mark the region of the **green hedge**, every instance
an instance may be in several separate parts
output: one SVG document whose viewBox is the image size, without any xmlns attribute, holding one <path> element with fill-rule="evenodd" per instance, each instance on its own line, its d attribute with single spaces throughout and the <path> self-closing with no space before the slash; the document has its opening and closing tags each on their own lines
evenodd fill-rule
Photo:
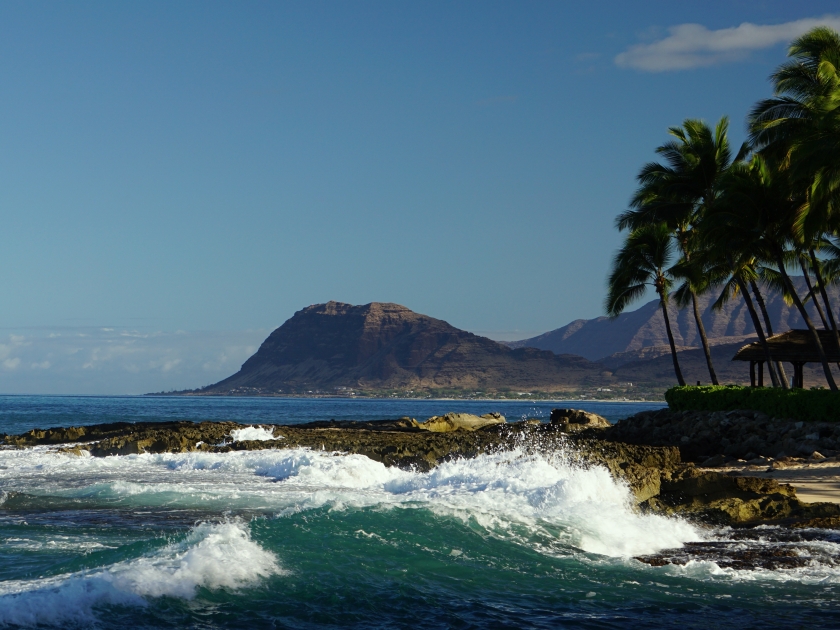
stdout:
<svg viewBox="0 0 840 630">
<path fill-rule="evenodd" d="M 777 388 L 757 388 L 737 386 L 690 386 L 671 388 L 664 394 L 670 409 L 677 411 L 693 410 L 716 411 L 742 409 L 749 409 L 763 412 L 772 417 L 783 418 L 792 418 L 805 421 L 840 421 L 840 393 L 822 389 L 799 389 L 785 390 Z"/>
</svg>

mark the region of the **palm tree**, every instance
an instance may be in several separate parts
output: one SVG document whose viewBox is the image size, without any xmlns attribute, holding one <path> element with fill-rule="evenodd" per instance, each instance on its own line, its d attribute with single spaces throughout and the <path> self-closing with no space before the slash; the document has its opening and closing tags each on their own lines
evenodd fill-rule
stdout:
<svg viewBox="0 0 840 630">
<path fill-rule="evenodd" d="M 797 250 L 796 225 L 803 211 L 803 200 L 792 193 L 789 185 L 788 172 L 775 168 L 759 155 L 755 155 L 749 165 L 734 169 L 727 182 L 725 198 L 720 205 L 723 211 L 710 213 L 708 226 L 704 226 L 704 235 L 714 246 L 723 247 L 734 256 L 749 255 L 761 261 L 772 261 L 778 270 L 778 278 L 782 283 L 786 293 L 792 300 L 809 330 L 818 352 L 829 387 L 833 390 L 838 390 L 818 333 L 786 270 L 789 263 L 788 246 Z M 734 243 L 726 245 L 729 239 L 735 239 Z M 741 292 L 746 296 L 746 290 L 741 286 Z"/>
<path fill-rule="evenodd" d="M 712 286 L 721 286 L 720 297 L 712 304 L 712 309 L 720 309 L 731 298 L 740 294 L 743 298 L 766 358 L 772 383 L 776 387 L 785 387 L 786 383 L 779 376 L 777 363 L 773 361 L 767 339 L 749 290 L 751 284 L 755 295 L 757 289 L 756 256 L 759 246 L 754 234 L 744 220 L 750 218 L 744 213 L 737 193 L 739 180 L 743 166 L 738 164 L 728 176 L 729 185 L 716 206 L 704 215 L 697 229 L 702 236 L 705 247 L 700 258 L 705 264 L 704 274 Z M 769 327 L 769 322 L 765 315 L 765 324 Z"/>
<path fill-rule="evenodd" d="M 816 286 L 825 307 L 824 315 L 815 295 L 814 302 L 825 322 L 825 328 L 833 331 L 835 342 L 840 351 L 840 331 L 829 300 L 816 251 L 825 232 L 836 232 L 840 221 L 840 33 L 825 27 L 818 27 L 794 41 L 789 50 L 790 61 L 781 65 L 771 78 L 774 83 L 775 97 L 761 101 L 753 108 L 749 120 L 752 146 L 779 163 L 780 167 L 789 170 L 791 185 L 805 197 L 804 209 L 794 226 L 801 251 L 807 255 L 807 262 L 816 277 Z M 803 264 L 803 273 L 810 284 L 809 274 Z"/>
<path fill-rule="evenodd" d="M 767 310 L 765 301 L 759 288 L 758 283 L 755 279 L 750 279 L 750 287 L 761 312 L 765 327 L 766 335 L 768 338 L 774 335 L 771 321 Z M 775 361 L 775 365 L 779 375 L 783 389 L 789 389 L 789 383 L 782 361 Z M 767 283 L 766 279 L 768 272 L 773 272 L 764 266 L 755 269 L 757 275 Z"/>
<path fill-rule="evenodd" d="M 615 256 L 608 282 L 608 294 L 605 304 L 605 309 L 609 316 L 616 317 L 632 302 L 645 294 L 650 285 L 654 288 L 659 297 L 672 357 L 676 377 L 680 386 L 686 386 L 681 372 L 667 308 L 669 291 L 671 284 L 667 269 L 673 254 L 674 243 L 671 230 L 665 223 L 643 225 L 631 231 L 627 236 L 624 244 Z"/>
<path fill-rule="evenodd" d="M 731 164 L 731 153 L 727 136 L 728 118 L 722 117 L 713 130 L 702 120 L 686 119 L 682 126 L 669 128 L 669 133 L 676 139 L 657 147 L 656 152 L 665 158 L 666 165 L 655 162 L 645 165 L 637 177 L 640 185 L 631 202 L 631 209 L 620 215 L 616 222 L 618 229 L 633 229 L 645 224 L 664 222 L 674 233 L 684 260 L 690 264 L 693 250 L 696 246 L 694 227 L 704 212 L 713 206 L 720 193 L 724 175 Z M 701 341 L 712 383 L 718 384 L 706 333 L 697 302 L 697 295 L 708 287 L 700 276 L 690 274 L 685 278 L 688 298 L 685 303 L 691 302 L 695 321 Z"/>
</svg>

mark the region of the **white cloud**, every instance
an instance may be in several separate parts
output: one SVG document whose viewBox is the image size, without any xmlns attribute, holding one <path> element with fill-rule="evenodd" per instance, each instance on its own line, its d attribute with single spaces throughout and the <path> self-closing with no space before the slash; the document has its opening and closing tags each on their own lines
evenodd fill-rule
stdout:
<svg viewBox="0 0 840 630">
<path fill-rule="evenodd" d="M 7 359 L 3 361 L 3 366 L 9 370 L 13 370 L 17 368 L 21 362 L 20 358 L 10 358 L 12 359 Z"/>
<path fill-rule="evenodd" d="M 39 363 L 37 362 L 32 363 L 31 366 L 32 369 L 49 369 L 51 366 L 51 362 L 46 360 Z"/>
<path fill-rule="evenodd" d="M 745 58 L 753 51 L 788 42 L 818 26 L 827 26 L 840 31 L 840 16 L 826 15 L 819 18 L 807 18 L 775 25 L 763 25 L 744 23 L 736 27 L 714 30 L 710 30 L 699 24 L 683 24 L 669 27 L 667 37 L 651 43 L 635 45 L 615 57 L 616 65 L 649 72 L 675 71 L 739 61 Z"/>
</svg>

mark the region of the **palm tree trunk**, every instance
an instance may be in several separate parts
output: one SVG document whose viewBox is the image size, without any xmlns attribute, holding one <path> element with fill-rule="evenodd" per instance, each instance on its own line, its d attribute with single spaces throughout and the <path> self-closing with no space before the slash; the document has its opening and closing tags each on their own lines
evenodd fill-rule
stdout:
<svg viewBox="0 0 840 630">
<path fill-rule="evenodd" d="M 840 332 L 838 332 L 838 328 L 825 287 L 821 272 L 819 268 L 819 262 L 816 257 L 815 251 L 812 247 L 809 251 L 819 290 L 825 306 L 828 317 L 837 345 L 840 352 Z"/>
<path fill-rule="evenodd" d="M 697 302 L 697 296 L 695 290 L 689 285 L 692 301 L 693 313 L 703 349 L 711 381 L 713 385 L 719 385 L 716 373 L 714 368 L 709 345 L 704 325 L 702 321 Z M 687 262 L 691 259 L 685 238 L 683 233 L 679 232 L 679 241 L 683 256 Z"/>
<path fill-rule="evenodd" d="M 766 306 L 765 302 L 757 284 L 754 280 L 750 280 L 750 285 L 762 315 L 765 324 L 767 336 L 772 338 L 773 334 L 772 326 Z M 781 361 L 774 361 L 781 381 L 781 385 L 783 389 L 789 389 L 790 385 Z"/>
<path fill-rule="evenodd" d="M 686 384 L 682 375 L 679 364 L 673 336 L 671 329 L 670 321 L 667 309 L 666 301 L 664 295 L 660 291 L 660 302 L 666 327 L 667 334 L 671 351 L 675 374 L 679 385 L 684 387 Z"/>
<path fill-rule="evenodd" d="M 701 340 L 712 384 L 715 385 L 719 385 L 715 370 L 713 364 L 709 345 L 705 330 L 698 307 L 696 294 L 692 288 L 691 294 L 694 316 L 695 320 Z"/>
<path fill-rule="evenodd" d="M 790 279 L 786 271 L 782 253 L 780 248 L 776 248 L 775 255 L 777 265 L 784 282 L 789 291 L 794 302 L 809 330 L 818 352 L 818 355 L 822 364 L 828 385 L 832 391 L 837 391 L 838 389 L 830 368 L 827 358 L 818 333 L 811 320 Z"/>
<path fill-rule="evenodd" d="M 779 380 L 766 337 L 746 285 L 742 279 L 736 276 L 735 279 L 742 294 L 753 322 L 754 327 L 759 337 L 759 341 L 763 348 L 772 382 L 774 387 L 780 387 Z"/>
<path fill-rule="evenodd" d="M 818 299 L 810 278 L 810 274 L 804 261 L 800 257 L 799 262 L 808 290 L 822 323 L 825 330 L 829 330 L 828 322 Z"/>
</svg>

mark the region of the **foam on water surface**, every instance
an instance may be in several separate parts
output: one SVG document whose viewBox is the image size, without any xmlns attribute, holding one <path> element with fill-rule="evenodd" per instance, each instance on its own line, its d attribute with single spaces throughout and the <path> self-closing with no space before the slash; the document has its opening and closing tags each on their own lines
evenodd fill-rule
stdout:
<svg viewBox="0 0 840 630">
<path fill-rule="evenodd" d="M 83 498 L 133 506 L 227 507 L 233 509 L 270 509 L 281 515 L 328 505 L 334 509 L 375 506 L 411 508 L 420 507 L 476 523 L 495 535 L 523 540 L 533 533 L 556 540 L 552 550 L 543 546 L 540 550 L 554 553 L 565 545 L 608 556 L 630 556 L 678 546 L 702 536 L 696 528 L 678 519 L 639 514 L 633 510 L 628 487 L 614 480 L 604 468 L 575 466 L 561 457 L 549 458 L 513 450 L 443 463 L 427 474 L 390 468 L 361 455 L 340 455 L 298 448 L 224 453 L 150 454 L 100 458 L 78 457 L 46 451 L 5 451 L 0 454 L 0 481 L 9 490 L 70 498 Z"/>
<path fill-rule="evenodd" d="M 150 598 L 165 597 L 192 599 L 200 587 L 210 589 L 239 589 L 281 572 L 276 556 L 252 541 L 246 524 L 236 522 L 201 524 L 193 528 L 184 539 L 145 556 L 99 569 L 35 580 L 0 582 L 0 623 L 17 625 L 60 624 L 70 621 L 93 621 L 93 608 L 102 605 L 126 605 L 145 606 Z"/>
<path fill-rule="evenodd" d="M 227 510 L 261 510 L 281 517 L 324 507 L 333 511 L 354 508 L 421 509 L 477 527 L 487 535 L 512 542 L 546 555 L 565 557 L 578 551 L 621 559 L 680 547 L 686 542 L 699 541 L 714 535 L 677 518 L 640 514 L 633 506 L 629 489 L 601 467 L 582 467 L 569 462 L 562 454 L 552 457 L 513 450 L 446 462 L 427 473 L 390 468 L 361 455 L 348 455 L 296 448 L 222 453 L 148 454 L 101 458 L 79 457 L 42 449 L 0 451 L 0 488 L 18 493 L 71 500 L 83 499 L 107 506 Z M 816 556 L 813 565 L 792 571 L 752 571 L 720 569 L 712 562 L 696 562 L 666 570 L 674 575 L 702 579 L 837 581 L 840 570 L 822 564 Z M 827 555 L 836 552 L 836 543 L 828 543 Z"/>
</svg>

